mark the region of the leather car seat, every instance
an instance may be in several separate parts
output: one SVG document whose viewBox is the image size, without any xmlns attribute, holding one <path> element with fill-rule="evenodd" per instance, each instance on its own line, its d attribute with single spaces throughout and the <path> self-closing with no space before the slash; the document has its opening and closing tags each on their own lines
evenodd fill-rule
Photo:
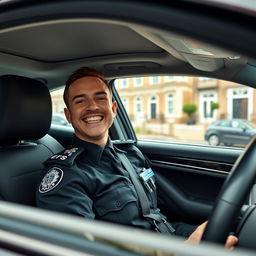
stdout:
<svg viewBox="0 0 256 256">
<path fill-rule="evenodd" d="M 43 162 L 48 159 L 51 155 L 63 150 L 63 147 L 53 138 L 47 134 L 51 123 L 52 107 L 50 94 L 48 89 L 42 82 L 30 78 L 12 75 L 4 75 L 0 77 L 0 199 L 35 206 L 35 192 L 40 174 L 43 168 Z"/>
</svg>

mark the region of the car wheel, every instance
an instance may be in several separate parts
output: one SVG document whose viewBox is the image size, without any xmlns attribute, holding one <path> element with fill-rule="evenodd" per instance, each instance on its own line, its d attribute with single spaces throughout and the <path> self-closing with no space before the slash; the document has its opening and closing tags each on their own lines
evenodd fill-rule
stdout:
<svg viewBox="0 0 256 256">
<path fill-rule="evenodd" d="M 214 134 L 212 135 L 208 138 L 208 141 L 211 146 L 218 146 L 220 144 L 220 140 L 218 136 Z"/>
</svg>

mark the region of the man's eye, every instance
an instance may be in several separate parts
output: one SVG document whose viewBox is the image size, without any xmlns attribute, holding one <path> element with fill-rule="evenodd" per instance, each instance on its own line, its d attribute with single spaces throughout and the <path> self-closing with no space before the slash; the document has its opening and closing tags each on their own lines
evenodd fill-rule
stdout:
<svg viewBox="0 0 256 256">
<path fill-rule="evenodd" d="M 101 97 L 97 98 L 97 100 L 107 100 L 107 98 L 105 97 Z"/>
<path fill-rule="evenodd" d="M 80 104 L 84 102 L 85 102 L 85 100 L 81 100 L 83 99 L 75 101 L 75 104 Z"/>
</svg>

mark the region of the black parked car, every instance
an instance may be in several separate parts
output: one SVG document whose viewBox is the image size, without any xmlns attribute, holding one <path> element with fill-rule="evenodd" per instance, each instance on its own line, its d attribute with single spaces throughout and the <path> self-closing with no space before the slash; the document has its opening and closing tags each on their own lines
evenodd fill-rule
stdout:
<svg viewBox="0 0 256 256">
<path fill-rule="evenodd" d="M 252 137 L 256 135 L 256 125 L 246 120 L 240 119 L 233 119 L 229 120 L 219 120 L 215 122 L 211 125 L 208 128 L 205 134 L 205 138 L 209 143 L 209 144 L 213 146 L 217 146 L 221 144 L 222 143 L 227 146 L 231 146 L 237 144 L 241 145 L 245 145 L 250 141 Z"/>
</svg>

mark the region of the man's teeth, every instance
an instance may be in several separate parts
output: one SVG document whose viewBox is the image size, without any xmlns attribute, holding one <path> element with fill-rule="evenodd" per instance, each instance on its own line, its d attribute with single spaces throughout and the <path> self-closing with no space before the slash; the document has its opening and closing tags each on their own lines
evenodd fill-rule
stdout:
<svg viewBox="0 0 256 256">
<path fill-rule="evenodd" d="M 90 117 L 85 119 L 86 122 L 95 122 L 103 120 L 102 119 L 102 117 L 98 116 L 94 116 L 96 117 Z"/>
</svg>

